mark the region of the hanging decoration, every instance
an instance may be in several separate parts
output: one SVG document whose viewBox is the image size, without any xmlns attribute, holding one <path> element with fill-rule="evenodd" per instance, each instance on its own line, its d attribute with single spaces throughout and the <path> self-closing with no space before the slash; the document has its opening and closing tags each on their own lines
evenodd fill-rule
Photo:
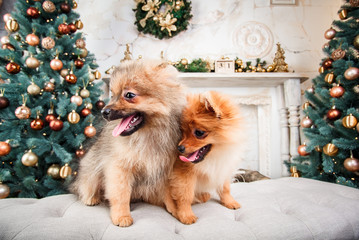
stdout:
<svg viewBox="0 0 359 240">
<path fill-rule="evenodd" d="M 136 17 L 135 25 L 137 26 L 138 31 L 142 32 L 146 34 L 150 34 L 160 39 L 166 38 L 170 38 L 187 29 L 189 21 L 192 17 L 191 12 L 191 2 L 184 0 L 179 0 L 175 1 L 169 0 L 140 0 L 137 4 L 136 10 L 134 9 Z"/>
</svg>

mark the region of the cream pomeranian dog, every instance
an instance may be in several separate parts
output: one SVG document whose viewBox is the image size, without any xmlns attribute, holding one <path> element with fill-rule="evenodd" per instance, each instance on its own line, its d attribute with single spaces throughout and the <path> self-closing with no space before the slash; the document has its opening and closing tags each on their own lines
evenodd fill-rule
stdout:
<svg viewBox="0 0 359 240">
<path fill-rule="evenodd" d="M 165 188 L 175 160 L 178 156 L 177 145 L 181 137 L 180 126 L 180 116 L 186 100 L 182 85 L 176 80 L 177 72 L 175 68 L 165 63 L 138 61 L 126 61 L 116 68 L 111 77 L 110 85 L 112 97 L 109 103 L 103 110 L 103 117 L 108 121 L 96 142 L 80 162 L 78 174 L 76 179 L 72 186 L 72 192 L 78 194 L 80 200 L 87 205 L 96 205 L 102 200 L 108 200 L 110 207 L 110 213 L 113 224 L 125 227 L 134 223 L 130 213 L 130 202 L 134 200 L 144 201 L 157 205 L 163 205 L 165 194 Z"/>
<path fill-rule="evenodd" d="M 170 212 L 184 224 L 191 224 L 196 222 L 197 218 L 192 210 L 191 204 L 198 202 L 205 202 L 211 198 L 210 192 L 214 190 L 218 193 L 221 203 L 226 207 L 232 209 L 237 209 L 241 205 L 230 195 L 230 185 L 231 177 L 238 167 L 244 143 L 242 133 L 243 126 L 238 107 L 228 96 L 215 92 L 205 92 L 207 93 L 189 95 L 187 99 L 187 106 L 184 108 L 181 122 L 182 136 L 182 140 L 179 142 L 178 149 L 181 155 L 175 162 L 172 175 L 171 175 L 167 191 L 167 197 L 166 208 Z"/>
</svg>

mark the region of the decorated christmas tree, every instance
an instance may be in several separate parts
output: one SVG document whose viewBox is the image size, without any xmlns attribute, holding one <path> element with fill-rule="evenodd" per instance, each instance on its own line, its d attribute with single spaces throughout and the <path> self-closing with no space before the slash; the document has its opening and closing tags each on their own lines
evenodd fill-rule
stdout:
<svg viewBox="0 0 359 240">
<path fill-rule="evenodd" d="M 305 116 L 301 122 L 301 126 L 306 137 L 305 144 L 298 146 L 298 151 L 301 156 L 292 160 L 291 166 L 296 167 L 303 176 L 346 185 L 359 188 L 359 127 L 358 123 L 359 115 L 359 0 L 346 0 L 338 12 L 339 19 L 333 21 L 331 27 L 324 33 L 324 37 L 329 41 L 322 46 L 326 56 L 322 61 L 319 70 L 319 75 L 312 80 L 313 86 L 305 91 L 305 96 L 308 101 L 303 106 Z"/>
<path fill-rule="evenodd" d="M 66 188 L 71 180 L 71 176 L 76 173 L 77 161 L 85 152 L 85 143 L 96 134 L 96 127 L 100 119 L 99 114 L 104 102 L 99 98 L 102 92 L 95 80 L 100 78 L 94 56 L 87 51 L 85 40 L 79 31 L 83 26 L 78 14 L 74 10 L 78 4 L 74 1 L 58 0 L 26 0 L 16 1 L 14 12 L 4 15 L 5 27 L 9 34 L 1 38 L 2 48 L 0 52 L 0 153 L 0 198 L 11 197 L 31 197 L 38 198 L 67 192 Z"/>
</svg>

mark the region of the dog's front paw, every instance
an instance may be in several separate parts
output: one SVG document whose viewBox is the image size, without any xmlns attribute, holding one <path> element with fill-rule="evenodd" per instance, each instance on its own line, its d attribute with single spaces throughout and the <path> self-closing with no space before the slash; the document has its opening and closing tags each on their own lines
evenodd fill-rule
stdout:
<svg viewBox="0 0 359 240">
<path fill-rule="evenodd" d="M 101 201 L 100 198 L 96 197 L 91 197 L 87 198 L 81 198 L 81 200 L 85 205 L 90 206 L 98 205 L 100 202 Z"/>
<path fill-rule="evenodd" d="M 131 216 L 122 216 L 118 217 L 116 216 L 112 216 L 111 218 L 114 225 L 117 225 L 121 227 L 127 227 L 132 225 L 133 224 L 133 220 Z"/>
<path fill-rule="evenodd" d="M 227 202 L 222 202 L 222 204 L 226 207 L 230 209 L 239 209 L 241 206 L 238 202 L 233 199 L 234 200 L 226 201 Z"/>
<path fill-rule="evenodd" d="M 182 214 L 178 216 L 179 221 L 183 223 L 183 224 L 187 224 L 187 225 L 195 223 L 197 221 L 197 217 L 193 214 L 187 215 L 184 215 Z"/>
</svg>

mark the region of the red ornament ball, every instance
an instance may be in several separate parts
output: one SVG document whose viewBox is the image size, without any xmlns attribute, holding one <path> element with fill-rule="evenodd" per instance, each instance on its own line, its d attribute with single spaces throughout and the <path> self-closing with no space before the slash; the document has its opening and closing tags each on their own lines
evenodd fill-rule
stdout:
<svg viewBox="0 0 359 240">
<path fill-rule="evenodd" d="M 0 156 L 4 156 L 10 153 L 11 149 L 11 147 L 9 143 L 5 142 L 0 142 Z"/>
<path fill-rule="evenodd" d="M 77 69 L 81 69 L 83 67 L 84 63 L 81 59 L 77 59 L 74 61 L 74 65 L 75 65 Z"/>
<path fill-rule="evenodd" d="M 18 64 L 14 62 L 11 62 L 7 64 L 6 67 L 7 72 L 11 74 L 16 74 L 20 72 L 20 65 L 18 65 Z"/>
<path fill-rule="evenodd" d="M 75 74 L 69 73 L 71 74 L 66 75 L 65 79 L 66 81 L 67 82 L 71 84 L 75 84 L 77 82 L 77 78 Z"/>
<path fill-rule="evenodd" d="M 75 24 L 74 23 L 70 23 L 68 26 L 69 29 L 71 33 L 75 33 L 77 30 L 77 28 Z"/>
<path fill-rule="evenodd" d="M 45 120 L 49 123 L 57 118 L 56 117 L 54 114 L 48 114 L 45 118 Z"/>
<path fill-rule="evenodd" d="M 9 101 L 6 97 L 2 96 L 0 96 L 0 109 L 3 109 L 9 106 Z"/>
<path fill-rule="evenodd" d="M 52 130 L 56 131 L 60 131 L 63 127 L 63 122 L 59 119 L 55 119 L 51 121 L 49 125 Z"/>
<path fill-rule="evenodd" d="M 97 109 L 102 110 L 106 104 L 105 103 L 104 101 L 100 100 L 98 100 L 95 104 L 97 108 Z"/>
<path fill-rule="evenodd" d="M 61 23 L 58 27 L 58 31 L 62 34 L 66 34 L 70 33 L 70 30 L 67 24 L 65 23 Z"/>
<path fill-rule="evenodd" d="M 35 130 L 39 130 L 43 129 L 44 125 L 44 121 L 38 118 L 33 120 L 32 120 L 30 124 L 30 127 Z"/>
<path fill-rule="evenodd" d="M 77 149 L 75 154 L 77 154 L 75 155 L 79 158 L 81 158 L 85 155 L 85 151 L 82 149 Z"/>
<path fill-rule="evenodd" d="M 26 12 L 28 16 L 34 19 L 37 19 L 40 15 L 40 14 L 37 8 L 33 7 L 29 7 L 27 10 L 27 12 Z"/>
<path fill-rule="evenodd" d="M 334 108 L 330 109 L 327 113 L 327 117 L 328 119 L 333 121 L 339 119 L 341 116 L 341 112 L 337 109 Z"/>
<path fill-rule="evenodd" d="M 330 95 L 334 98 L 340 98 L 345 93 L 345 89 L 341 86 L 333 86 L 335 87 L 331 88 L 330 93 Z"/>
<path fill-rule="evenodd" d="M 71 6 L 69 4 L 65 3 L 61 3 L 60 8 L 63 13 L 69 13 L 71 10 Z"/>
<path fill-rule="evenodd" d="M 328 69 L 332 67 L 333 61 L 333 60 L 329 58 L 325 60 L 324 60 L 322 64 L 322 65 L 324 69 Z"/>
<path fill-rule="evenodd" d="M 306 152 L 306 145 L 299 145 L 298 147 L 298 151 L 299 155 L 304 156 L 306 156 L 310 154 L 311 153 Z"/>
<path fill-rule="evenodd" d="M 81 110 L 80 115 L 83 117 L 85 117 L 89 115 L 90 113 L 91 115 L 91 110 L 87 108 L 85 108 Z"/>
</svg>

